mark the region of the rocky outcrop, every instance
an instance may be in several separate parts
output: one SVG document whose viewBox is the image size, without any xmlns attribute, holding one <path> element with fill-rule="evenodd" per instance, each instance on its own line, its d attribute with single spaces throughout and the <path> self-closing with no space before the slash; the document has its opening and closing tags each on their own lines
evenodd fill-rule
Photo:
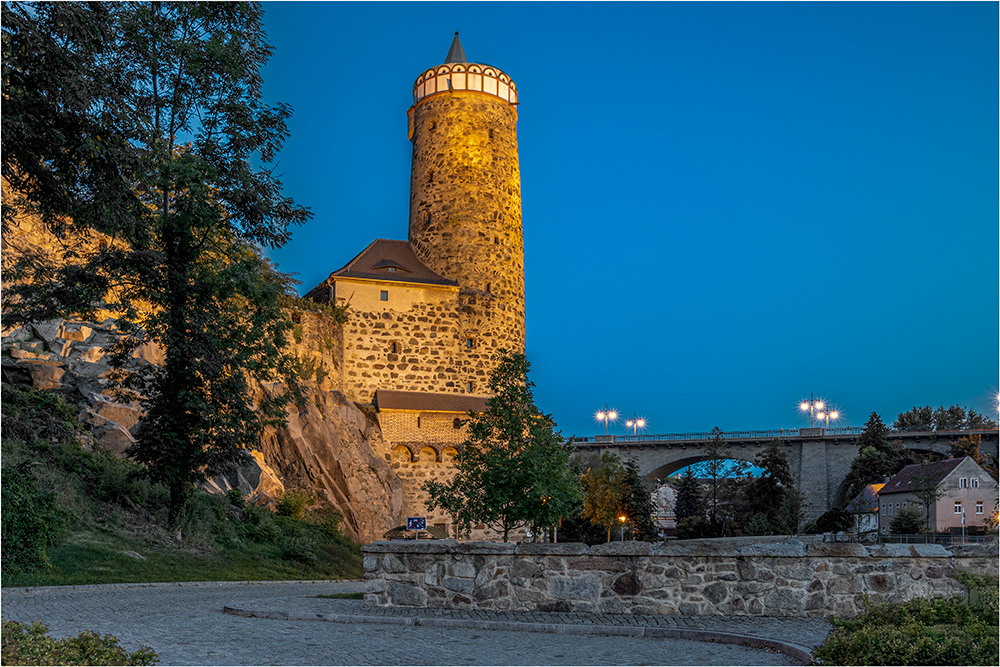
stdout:
<svg viewBox="0 0 1000 667">
<path fill-rule="evenodd" d="M 296 318 L 302 321 L 294 351 L 312 372 L 303 383 L 301 400 L 289 406 L 287 426 L 266 431 L 258 448 L 251 451 L 252 463 L 227 476 L 204 480 L 203 489 L 220 494 L 236 487 L 256 501 L 277 498 L 288 487 L 303 488 L 337 508 L 344 516 L 343 529 L 354 539 L 364 542 L 380 539 L 384 533 L 401 522 L 402 485 L 387 461 L 388 452 L 376 420 L 332 387 L 323 369 L 336 364 L 320 340 L 324 329 L 321 316 L 305 313 Z M 140 404 L 116 399 L 104 350 L 123 333 L 110 318 L 100 323 L 67 319 L 47 322 L 3 331 L 2 379 L 6 383 L 62 392 L 79 410 L 78 419 L 90 429 L 96 440 L 120 455 L 135 441 L 136 430 L 144 414 Z M 135 348 L 132 365 L 163 363 L 163 349 L 149 340 Z"/>
</svg>

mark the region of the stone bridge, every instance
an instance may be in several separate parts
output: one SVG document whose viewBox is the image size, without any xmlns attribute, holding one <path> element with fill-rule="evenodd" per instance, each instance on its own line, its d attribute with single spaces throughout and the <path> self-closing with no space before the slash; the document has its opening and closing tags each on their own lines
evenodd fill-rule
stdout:
<svg viewBox="0 0 1000 667">
<path fill-rule="evenodd" d="M 863 429 L 859 427 L 844 428 L 815 428 L 722 432 L 730 458 L 751 462 L 768 444 L 777 439 L 782 442 L 799 491 L 805 496 L 804 520 L 812 520 L 835 505 L 841 505 L 846 501 L 844 479 L 857 452 L 856 441 Z M 705 447 L 713 438 L 713 433 L 686 433 L 661 435 L 614 435 L 574 438 L 571 442 L 579 452 L 611 452 L 623 459 L 629 458 L 637 460 L 641 474 L 650 482 L 658 478 L 664 479 L 685 467 L 706 459 Z M 968 431 L 894 432 L 891 437 L 908 449 L 947 455 L 952 442 L 963 436 L 980 434 L 982 441 L 980 452 L 996 457 L 998 453 L 998 432 L 994 430 L 972 430 Z"/>
</svg>

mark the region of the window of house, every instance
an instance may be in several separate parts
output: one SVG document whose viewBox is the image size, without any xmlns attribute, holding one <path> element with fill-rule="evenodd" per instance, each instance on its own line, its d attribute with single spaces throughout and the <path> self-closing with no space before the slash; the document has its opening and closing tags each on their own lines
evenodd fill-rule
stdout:
<svg viewBox="0 0 1000 667">
<path fill-rule="evenodd" d="M 386 290 L 381 290 L 380 293 L 380 300 L 383 301 L 387 301 L 388 299 L 388 291 Z"/>
<path fill-rule="evenodd" d="M 962 488 L 967 488 L 968 486 L 968 479 L 966 478 L 960 478 L 959 481 L 959 487 Z"/>
<path fill-rule="evenodd" d="M 465 347 L 470 348 L 474 347 L 474 339 L 472 338 L 467 338 L 465 341 Z"/>
<path fill-rule="evenodd" d="M 980 515 L 984 513 L 984 505 L 983 501 L 976 501 L 976 514 L 980 514 Z"/>
<path fill-rule="evenodd" d="M 467 388 L 466 386 L 467 393 L 472 393 L 473 389 L 473 382 L 469 381 L 468 383 L 467 381 Z"/>
<path fill-rule="evenodd" d="M 888 508 L 888 514 L 889 516 L 893 516 L 893 504 L 891 503 L 889 503 Z"/>
<path fill-rule="evenodd" d="M 979 478 L 970 478 L 970 484 L 971 488 L 979 488 Z"/>
<path fill-rule="evenodd" d="M 962 514 L 962 502 L 960 501 L 955 501 L 954 504 L 954 513 L 957 514 Z"/>
<path fill-rule="evenodd" d="M 897 502 L 895 508 L 897 516 L 898 515 L 900 507 L 900 503 Z"/>
<path fill-rule="evenodd" d="M 883 502 L 883 504 L 881 504 L 881 515 L 884 516 L 886 515 L 886 506 Z"/>
</svg>

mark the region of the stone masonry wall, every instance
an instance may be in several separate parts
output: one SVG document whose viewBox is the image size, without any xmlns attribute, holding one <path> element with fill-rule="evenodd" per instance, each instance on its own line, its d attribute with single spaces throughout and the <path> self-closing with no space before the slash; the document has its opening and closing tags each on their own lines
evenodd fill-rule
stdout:
<svg viewBox="0 0 1000 667">
<path fill-rule="evenodd" d="M 863 609 L 862 593 L 877 602 L 959 594 L 963 588 L 950 574 L 959 571 L 998 575 L 997 544 L 947 548 L 937 545 L 885 545 L 868 547 L 852 543 L 806 543 L 798 539 L 701 540 L 654 545 L 640 542 L 611 543 L 589 547 L 579 543 L 564 544 L 459 542 L 447 540 L 418 542 L 378 542 L 363 546 L 367 605 L 460 609 L 567 611 L 606 613 L 814 617 L 853 616 Z"/>
<path fill-rule="evenodd" d="M 343 391 L 358 402 L 371 402 L 377 389 L 485 395 L 493 341 L 484 340 L 478 333 L 478 323 L 469 320 L 476 315 L 463 312 L 457 291 L 390 284 L 350 286 L 352 290 L 384 290 L 388 292 L 388 301 L 352 299 L 340 342 L 343 365 L 341 372 Z M 472 382 L 472 392 L 468 391 L 468 382 Z M 472 346 L 465 344 L 471 338 Z"/>
</svg>

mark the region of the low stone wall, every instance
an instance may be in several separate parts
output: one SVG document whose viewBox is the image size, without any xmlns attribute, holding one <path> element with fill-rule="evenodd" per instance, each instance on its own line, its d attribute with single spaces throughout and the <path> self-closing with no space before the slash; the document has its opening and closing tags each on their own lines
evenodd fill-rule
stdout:
<svg viewBox="0 0 1000 667">
<path fill-rule="evenodd" d="M 567 611 L 608 613 L 825 617 L 835 615 L 850 617 L 863 610 L 862 593 L 874 601 L 896 601 L 962 592 L 962 587 L 950 574 L 959 571 L 998 575 L 997 543 L 948 548 L 934 544 L 869 546 L 853 543 L 811 543 L 798 539 L 756 539 L 698 540 L 665 543 L 621 542 L 602 545 L 470 542 L 445 540 L 376 542 L 363 546 L 367 606 L 460 609 Z"/>
</svg>

